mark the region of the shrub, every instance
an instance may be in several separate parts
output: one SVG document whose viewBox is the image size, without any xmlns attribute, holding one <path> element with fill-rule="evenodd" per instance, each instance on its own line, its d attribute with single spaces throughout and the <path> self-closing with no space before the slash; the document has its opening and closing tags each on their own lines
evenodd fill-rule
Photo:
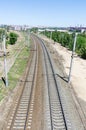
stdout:
<svg viewBox="0 0 86 130">
<path fill-rule="evenodd" d="M 16 43 L 18 36 L 16 33 L 12 32 L 10 32 L 9 37 L 9 44 L 13 45 L 14 44 Z"/>
</svg>

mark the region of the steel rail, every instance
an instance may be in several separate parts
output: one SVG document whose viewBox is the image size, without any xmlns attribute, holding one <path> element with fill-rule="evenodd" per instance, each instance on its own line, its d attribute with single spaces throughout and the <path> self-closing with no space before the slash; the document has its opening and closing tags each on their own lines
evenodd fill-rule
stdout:
<svg viewBox="0 0 86 130">
<path fill-rule="evenodd" d="M 65 128 L 67 130 L 69 129 L 67 128 L 67 122 L 66 123 L 65 114 L 64 114 L 64 110 L 62 105 L 61 98 L 60 98 L 60 93 L 59 93 L 58 85 L 56 80 L 55 73 L 54 73 L 54 70 L 49 53 L 44 43 L 43 40 L 36 36 L 40 40 L 40 43 L 42 44 L 43 51 L 46 51 L 48 58 L 52 70 L 53 77 L 55 82 L 55 85 L 57 90 L 58 98 L 59 98 L 59 103 L 60 103 L 61 109 L 62 110 L 63 120 L 64 120 Z M 53 130 L 55 129 L 53 128 L 53 121 L 52 121 L 51 101 L 50 101 L 50 94 L 49 93 L 51 93 L 49 92 L 49 81 L 48 81 L 48 74 L 47 74 L 47 81 L 48 81 L 48 94 L 49 94 L 49 103 L 50 103 L 51 128 Z M 46 73 L 47 73 L 47 67 L 46 67 Z M 44 52 L 44 57 L 45 57 L 45 52 Z M 46 60 L 45 60 L 45 64 L 46 64 Z M 45 59 L 46 59 L 46 58 Z"/>
<path fill-rule="evenodd" d="M 31 80 L 32 84 L 31 86 L 30 97 L 28 94 L 29 98 L 28 96 L 29 100 L 28 98 L 28 104 L 27 102 L 28 106 L 27 104 L 26 117 L 24 126 L 24 130 L 26 130 L 27 121 L 28 115 L 30 104 L 31 99 L 32 95 L 33 87 L 34 83 L 35 73 L 37 62 L 37 48 L 35 43 L 35 48 L 33 49 L 33 53 L 36 52 L 34 53 L 36 54 L 32 54 L 32 57 L 34 56 L 35 61 L 34 62 L 33 61 L 33 58 L 32 58 L 31 58 L 29 67 L 26 77 L 25 81 L 27 81 L 28 75 L 31 70 L 30 66 L 32 65 L 32 61 L 34 63 L 34 68 L 32 82 Z M 19 108 L 22 101 L 21 101 L 24 94 L 24 91 L 26 87 L 26 82 L 24 82 L 23 88 L 20 96 L 17 104 L 16 109 L 14 113 L 14 115 L 10 126 L 9 128 L 7 124 L 7 129 L 12 130 L 13 130 L 15 119 L 16 121 L 17 111 L 18 113 L 18 108 Z M 9 119 L 8 123 L 8 125 L 10 121 Z M 11 114 L 12 114 L 12 113 L 11 112 Z"/>
<path fill-rule="evenodd" d="M 26 130 L 27 124 L 28 114 L 30 106 L 30 104 L 32 96 L 33 89 L 35 76 L 37 63 L 37 45 L 35 44 L 36 57 L 35 60 L 34 72 L 33 77 L 31 89 L 30 99 L 29 100 L 27 112 L 25 123 L 24 130 Z"/>
</svg>

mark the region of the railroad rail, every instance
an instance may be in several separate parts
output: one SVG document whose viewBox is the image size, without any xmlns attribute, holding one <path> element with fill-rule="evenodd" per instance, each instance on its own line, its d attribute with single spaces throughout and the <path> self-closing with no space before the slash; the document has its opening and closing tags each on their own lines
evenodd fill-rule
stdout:
<svg viewBox="0 0 86 130">
<path fill-rule="evenodd" d="M 17 98 L 13 108 L 12 107 L 12 111 L 11 111 L 9 119 L 5 128 L 3 129 L 6 130 L 24 130 L 29 129 L 31 124 L 31 120 L 33 108 L 33 104 L 31 104 L 31 101 L 33 101 L 34 93 L 34 85 L 36 73 L 37 59 L 37 54 L 38 56 L 37 51 L 38 53 L 36 44 L 33 46 L 35 46 L 33 50 L 30 51 L 33 51 L 32 57 L 30 61 L 30 63 L 28 67 L 29 67 L 27 75 L 25 81 L 23 81 L 24 83 L 23 89 L 19 97 L 20 98 Z"/>
<path fill-rule="evenodd" d="M 39 130 L 37 129 L 44 130 L 68 130 L 68 128 L 64 112 L 62 102 L 61 100 L 59 91 L 58 86 L 54 72 L 54 71 L 50 56 L 47 49 L 45 45 L 41 39 L 34 35 L 30 36 L 33 40 L 35 48 L 33 50 L 33 55 L 30 62 L 29 69 L 27 74 L 26 79 L 24 83 L 24 86 L 19 97 L 19 98 L 16 99 L 14 106 L 11 111 L 7 123 L 6 127 L 2 130 Z M 41 81 L 44 81 L 45 81 L 45 85 L 43 87 Z M 44 119 L 42 121 L 42 114 Z M 42 80 L 42 76 L 43 76 L 43 80 Z M 40 59 L 43 58 L 44 60 Z M 38 113 L 39 115 L 39 116 L 37 115 Z M 40 123 L 38 122 L 39 120 L 40 122 Z M 41 94 L 44 93 L 43 95 Z M 44 92 L 43 90 L 44 88 Z"/>
<path fill-rule="evenodd" d="M 39 39 L 43 49 L 44 54 L 44 58 L 45 64 L 46 73 L 47 83 L 48 91 L 47 95 L 48 94 L 49 101 L 48 108 L 49 106 L 47 117 L 49 118 L 50 115 L 50 119 L 49 121 L 51 122 L 48 122 L 49 126 L 47 127 L 50 128 L 52 130 L 61 130 L 59 129 L 64 130 L 68 130 L 66 121 L 63 108 L 59 92 L 57 83 L 53 67 L 50 56 L 46 47 L 43 41 L 39 38 L 37 39 Z"/>
</svg>

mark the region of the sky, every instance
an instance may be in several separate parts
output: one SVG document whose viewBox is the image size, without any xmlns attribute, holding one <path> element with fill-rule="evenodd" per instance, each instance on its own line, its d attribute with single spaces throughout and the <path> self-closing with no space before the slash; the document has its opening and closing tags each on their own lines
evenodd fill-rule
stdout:
<svg viewBox="0 0 86 130">
<path fill-rule="evenodd" d="M 86 26 L 86 0 L 1 0 L 0 3 L 0 24 L 4 24 L 13 25 L 13 24 L 18 25 L 23 25 L 25 24 L 31 26 L 56 26 L 60 27 L 77 26 Z"/>
</svg>

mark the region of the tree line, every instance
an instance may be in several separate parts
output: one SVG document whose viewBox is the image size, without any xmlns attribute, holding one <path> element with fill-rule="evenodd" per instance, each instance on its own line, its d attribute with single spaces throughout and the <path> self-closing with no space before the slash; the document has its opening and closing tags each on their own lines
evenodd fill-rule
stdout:
<svg viewBox="0 0 86 130">
<path fill-rule="evenodd" d="M 70 50 L 74 49 L 73 48 L 73 45 L 74 41 L 75 33 L 73 33 L 69 34 L 68 32 L 64 32 L 54 31 L 51 33 L 50 31 L 41 32 L 44 34 L 49 38 L 50 38 L 52 34 L 52 40 L 54 40 L 54 42 L 58 42 L 59 43 L 63 46 L 69 49 Z M 78 55 L 83 58 L 86 59 L 86 34 L 84 33 L 80 34 L 77 35 L 76 48 L 75 50 Z"/>
<path fill-rule="evenodd" d="M 0 42 L 4 41 L 3 40 L 3 37 L 5 34 L 6 38 L 6 45 L 10 44 L 11 45 L 15 44 L 17 40 L 18 36 L 19 35 L 13 32 L 6 32 L 5 29 L 0 29 Z"/>
</svg>

